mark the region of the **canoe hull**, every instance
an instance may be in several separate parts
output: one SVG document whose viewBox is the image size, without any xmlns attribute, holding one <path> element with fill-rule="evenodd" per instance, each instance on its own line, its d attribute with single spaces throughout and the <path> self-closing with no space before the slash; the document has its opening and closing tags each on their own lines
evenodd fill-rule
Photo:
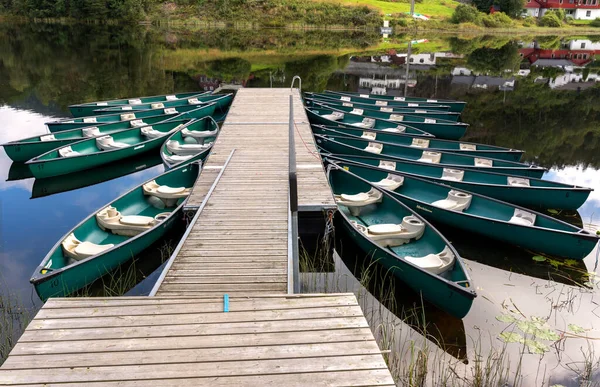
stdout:
<svg viewBox="0 0 600 387">
<path fill-rule="evenodd" d="M 144 235 L 124 245 L 94 259 L 83 262 L 48 279 L 34 284 L 37 293 L 43 301 L 51 297 L 63 297 L 72 293 L 86 286 L 116 268 L 120 265 L 130 260 L 164 235 L 167 231 L 171 229 L 180 216 L 182 207 L 175 211 L 168 221 Z"/>
<path fill-rule="evenodd" d="M 78 138 L 74 139 L 68 139 L 53 141 L 46 141 L 12 144 L 5 144 L 4 149 L 8 156 L 12 160 L 16 162 L 25 162 L 44 153 L 56 148 L 61 147 L 80 140 L 82 138 Z"/>
</svg>

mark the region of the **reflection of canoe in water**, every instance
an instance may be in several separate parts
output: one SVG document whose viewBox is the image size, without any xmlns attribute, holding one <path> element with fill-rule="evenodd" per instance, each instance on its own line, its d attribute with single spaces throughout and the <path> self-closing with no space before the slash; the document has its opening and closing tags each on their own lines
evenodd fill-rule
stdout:
<svg viewBox="0 0 600 387">
<path fill-rule="evenodd" d="M 409 146 L 415 148 L 424 148 L 434 151 L 442 151 L 479 157 L 485 157 L 511 161 L 519 161 L 524 151 L 482 144 L 463 142 L 433 138 L 423 138 L 401 133 L 392 133 L 380 131 L 372 131 L 355 128 L 326 126 L 322 125 L 312 125 L 313 133 L 324 134 L 339 135 L 343 136 L 366 139 L 370 139 L 392 144 L 403 146 Z"/>
<path fill-rule="evenodd" d="M 392 107 L 382 106 L 380 107 L 372 105 L 360 103 L 346 102 L 321 96 L 306 96 L 310 98 L 305 98 L 305 102 L 307 106 L 317 107 L 316 103 L 324 105 L 329 105 L 336 108 L 341 107 L 347 107 L 353 109 L 359 109 L 364 111 L 364 115 L 371 116 L 371 113 L 381 113 L 401 115 L 403 114 L 457 122 L 460 116 L 459 113 L 435 110 L 429 110 L 405 107 Z"/>
<path fill-rule="evenodd" d="M 38 294 L 42 300 L 67 295 L 85 286 L 138 254 L 165 234 L 174 224 L 181 212 L 185 200 L 191 191 L 200 171 L 199 164 L 191 164 L 170 171 L 135 188 L 89 216 L 58 241 L 36 270 L 30 280 L 34 285 Z"/>
<path fill-rule="evenodd" d="M 465 328 L 463 320 L 452 315 L 424 299 L 420 295 L 393 276 L 388 275 L 388 270 L 377 262 L 372 260 L 372 256 L 366 256 L 350 235 L 345 230 L 340 217 L 334 217 L 335 231 L 335 249 L 338 254 L 334 254 L 336 273 L 332 275 L 333 286 L 343 286 L 338 291 L 356 291 L 356 286 L 364 286 L 369 293 L 361 296 L 361 305 L 368 310 L 380 311 L 382 320 L 390 323 L 410 325 L 414 330 L 427 337 L 450 355 L 464 362 L 467 361 Z M 391 311 L 399 320 L 390 320 L 386 314 L 387 310 Z M 381 308 L 377 305 L 371 305 L 371 296 L 387 309 Z M 350 275 L 346 275 L 346 270 L 350 271 Z M 304 275 L 312 276 L 313 272 Z M 362 279 L 353 281 L 352 276 L 356 279 Z M 344 282 L 337 279 L 344 278 Z M 316 288 L 317 292 L 323 290 Z"/>
<path fill-rule="evenodd" d="M 315 134 L 317 145 L 332 153 L 342 155 L 373 156 L 392 161 L 417 162 L 421 164 L 429 165 L 433 164 L 451 169 L 468 169 L 507 174 L 512 176 L 541 177 L 546 169 L 526 164 L 511 161 L 486 158 L 481 158 L 449 152 L 431 151 L 412 147 L 395 145 L 372 140 L 343 136 L 323 135 Z"/>
<path fill-rule="evenodd" d="M 27 162 L 36 178 L 44 178 L 67 174 L 96 167 L 116 161 L 135 156 L 160 147 L 168 135 L 176 131 L 186 128 L 193 128 L 198 121 L 190 119 L 171 121 L 144 127 L 132 129 L 108 135 L 77 142 L 70 145 L 46 153 Z"/>
<path fill-rule="evenodd" d="M 194 126 L 193 130 L 184 129 L 176 132 L 169 136 L 162 146 L 160 154 L 165 165 L 170 168 L 188 163 L 199 160 L 203 161 L 207 157 L 218 134 L 219 130 L 218 124 L 210 117 L 203 118 Z"/>
<path fill-rule="evenodd" d="M 389 194 L 335 165 L 331 165 L 328 169 L 329 182 L 336 197 L 339 211 L 344 220 L 344 226 L 365 253 L 370 254 L 384 266 L 393 271 L 394 275 L 435 305 L 460 318 L 464 317 L 468 312 L 476 295 L 475 288 L 461 262 L 461 258 L 451 245 L 437 230 L 418 215 Z M 362 198 L 369 202 L 363 206 Z"/>
<path fill-rule="evenodd" d="M 54 149 L 88 138 L 96 137 L 142 126 L 151 125 L 170 119 L 177 117 L 178 113 L 177 114 L 163 115 L 141 119 L 136 119 L 81 128 L 62 131 L 51 134 L 44 134 L 6 143 L 2 145 L 8 156 L 14 161 L 25 162 L 35 157 Z"/>
<path fill-rule="evenodd" d="M 546 180 L 529 178 L 518 178 L 508 175 L 478 170 L 460 169 L 449 169 L 439 165 L 418 163 L 407 161 L 395 160 L 393 164 L 384 162 L 387 160 L 375 156 L 331 155 L 325 154 L 332 159 L 359 163 L 385 170 L 392 170 L 444 184 L 461 189 L 470 191 L 522 206 L 541 209 L 545 214 L 581 227 L 581 218 L 576 222 L 574 217 L 578 217 L 577 211 L 571 210 L 553 210 L 562 208 L 573 209 L 579 208 L 586 200 L 593 189 L 564 184 Z M 382 164 L 386 168 L 381 168 Z"/>
<path fill-rule="evenodd" d="M 51 133 L 72 129 L 94 126 L 98 126 L 96 124 L 112 123 L 137 119 L 144 119 L 149 117 L 153 117 L 161 115 L 169 116 L 175 114 L 186 114 L 185 118 L 200 118 L 214 114 L 215 109 L 215 105 L 210 104 L 190 105 L 192 104 L 181 107 L 123 112 L 112 114 L 100 115 L 85 117 L 65 119 L 46 123 Z"/>
<path fill-rule="evenodd" d="M 29 168 L 29 166 L 23 163 L 13 162 L 9 168 L 7 181 L 12 181 L 26 179 L 34 177 Z"/>
<path fill-rule="evenodd" d="M 394 197 L 401 201 L 407 206 L 429 220 L 442 223 L 457 228 L 535 251 L 550 255 L 574 259 L 583 259 L 592 251 L 598 242 L 598 237 L 582 229 L 537 212 L 484 196 L 469 192 L 456 190 L 449 186 L 395 172 L 384 171 L 363 165 L 340 161 L 339 164 L 361 178 L 388 189 Z M 355 199 L 354 205 L 360 208 L 367 201 Z"/>
<path fill-rule="evenodd" d="M 69 109 L 73 117 L 81 117 L 94 115 L 94 110 L 103 108 L 123 106 L 148 103 L 155 103 L 171 101 L 175 101 L 181 99 L 186 99 L 208 94 L 210 92 L 199 92 L 191 92 L 168 95 L 162 95 L 141 97 L 102 101 L 70 105 Z"/>
<path fill-rule="evenodd" d="M 233 98 L 233 94 L 207 94 L 204 95 L 182 100 L 156 103 L 140 104 L 125 106 L 100 109 L 94 111 L 94 114 L 109 114 L 117 112 L 132 111 L 139 111 L 166 108 L 177 108 L 191 105 L 206 104 L 214 104 L 216 111 L 220 112 L 226 109 L 230 105 Z"/>
<path fill-rule="evenodd" d="M 401 97 L 384 95 L 366 94 L 346 92 L 325 91 L 324 95 L 330 95 L 338 97 L 338 98 L 346 96 L 355 97 L 360 97 L 361 99 L 365 99 L 385 102 L 390 103 L 398 102 L 417 103 L 436 104 L 449 106 L 451 112 L 462 112 L 467 102 L 460 101 L 428 98 L 410 97 Z"/>
<path fill-rule="evenodd" d="M 73 190 L 93 185 L 107 181 L 133 173 L 147 169 L 160 164 L 161 160 L 160 156 L 155 152 L 146 152 L 138 157 L 122 160 L 95 168 L 70 174 L 42 179 L 35 179 L 32 190 L 32 198 L 37 198 Z"/>
<path fill-rule="evenodd" d="M 345 117 L 349 115 L 355 115 L 364 119 L 373 119 L 392 124 L 410 125 L 411 127 L 419 129 L 441 139 L 458 140 L 465 134 L 468 124 L 460 122 L 456 122 L 445 120 L 429 118 L 425 116 L 419 116 L 404 114 L 398 114 L 359 109 L 351 107 L 337 106 L 326 104 L 314 103 L 314 107 L 309 107 L 309 110 L 329 109 L 341 114 Z M 339 121 L 343 121 L 342 117 Z"/>
<path fill-rule="evenodd" d="M 368 105 L 379 108 L 384 107 L 399 108 L 404 109 L 408 108 L 429 110 L 446 112 L 450 112 L 450 106 L 430 103 L 421 103 L 402 101 L 384 101 L 350 95 L 336 95 L 329 93 L 306 93 L 305 95 L 309 98 L 318 99 L 322 99 L 336 102 L 347 103 L 359 103 L 364 105 Z"/>
</svg>

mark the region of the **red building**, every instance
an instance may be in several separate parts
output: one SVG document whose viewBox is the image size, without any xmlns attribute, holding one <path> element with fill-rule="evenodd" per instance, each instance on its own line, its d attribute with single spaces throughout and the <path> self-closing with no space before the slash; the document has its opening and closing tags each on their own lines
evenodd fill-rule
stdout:
<svg viewBox="0 0 600 387">
<path fill-rule="evenodd" d="M 600 0 L 527 0 L 525 7 L 527 14 L 536 17 L 542 17 L 548 10 L 555 9 L 561 9 L 565 11 L 566 15 L 571 15 L 574 19 L 593 20 L 600 16 Z"/>
</svg>

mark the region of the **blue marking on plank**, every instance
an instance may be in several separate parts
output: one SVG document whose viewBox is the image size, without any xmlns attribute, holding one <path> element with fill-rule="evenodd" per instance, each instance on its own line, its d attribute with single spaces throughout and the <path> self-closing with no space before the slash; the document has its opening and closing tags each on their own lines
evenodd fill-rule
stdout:
<svg viewBox="0 0 600 387">
<path fill-rule="evenodd" d="M 223 308 L 223 312 L 229 312 L 229 296 L 228 294 L 224 294 L 224 298 L 223 302 L 224 302 Z"/>
</svg>

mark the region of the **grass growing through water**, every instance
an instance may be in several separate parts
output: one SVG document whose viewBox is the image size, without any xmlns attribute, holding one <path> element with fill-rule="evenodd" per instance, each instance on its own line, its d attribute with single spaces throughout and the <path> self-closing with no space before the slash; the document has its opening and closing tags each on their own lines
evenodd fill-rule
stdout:
<svg viewBox="0 0 600 387">
<path fill-rule="evenodd" d="M 19 301 L 18 297 L 10 292 L 4 284 L 0 288 L 0 365 L 2 365 L 27 325 L 31 320 L 35 312 L 35 307 L 27 308 Z M 0 278 L 0 284 L 7 283 Z"/>
</svg>

